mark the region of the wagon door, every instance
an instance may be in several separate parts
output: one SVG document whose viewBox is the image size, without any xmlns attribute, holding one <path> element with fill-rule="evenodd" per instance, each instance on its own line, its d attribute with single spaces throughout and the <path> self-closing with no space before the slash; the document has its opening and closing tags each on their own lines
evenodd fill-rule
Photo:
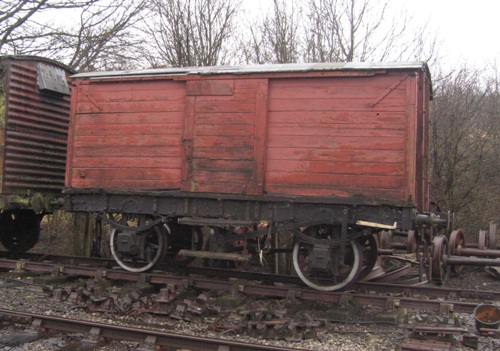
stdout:
<svg viewBox="0 0 500 351">
<path fill-rule="evenodd" d="M 207 79 L 203 77 L 199 80 L 186 82 L 186 121 L 183 141 L 185 165 L 182 171 L 182 188 L 186 191 L 241 194 L 262 194 L 263 181 L 265 134 L 267 99 L 267 79 Z"/>
</svg>

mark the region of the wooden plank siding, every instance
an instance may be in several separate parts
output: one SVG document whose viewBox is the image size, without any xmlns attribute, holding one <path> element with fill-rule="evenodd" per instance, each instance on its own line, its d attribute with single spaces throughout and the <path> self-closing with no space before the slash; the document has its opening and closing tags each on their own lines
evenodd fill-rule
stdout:
<svg viewBox="0 0 500 351">
<path fill-rule="evenodd" d="M 306 196 L 329 198 L 365 197 L 400 204 L 414 201 L 420 209 L 426 210 L 428 199 L 427 137 L 429 83 L 425 70 L 412 69 L 323 72 L 285 72 L 162 76 L 151 75 L 125 77 L 79 78 L 73 82 L 72 111 L 72 125 L 70 129 L 66 185 L 71 188 L 136 189 L 174 189 L 188 192 L 255 195 Z"/>
<path fill-rule="evenodd" d="M 269 86 L 269 107 L 265 183 L 265 192 L 272 194 L 351 197 L 358 196 L 404 199 L 407 173 L 407 86 L 401 83 L 407 77 L 384 75 L 384 76 L 351 78 L 277 79 L 271 80 Z M 395 85 L 394 89 L 388 92 L 388 88 Z"/>
<path fill-rule="evenodd" d="M 182 139 L 184 130 L 185 102 L 185 83 L 161 79 L 160 80 L 140 81 L 122 83 L 116 82 L 82 84 L 73 89 L 76 98 L 74 123 L 70 183 L 74 188 L 119 188 L 142 189 L 161 189 L 180 188 L 181 180 L 182 148 Z"/>
<path fill-rule="evenodd" d="M 257 133 L 256 121 L 266 117 L 266 107 L 258 109 L 260 99 L 267 99 L 267 94 L 261 95 L 262 86 L 267 90 L 267 80 L 258 79 L 216 80 L 207 79 L 202 81 L 187 81 L 187 93 L 195 98 L 190 99 L 191 108 L 187 109 L 185 139 L 185 158 L 188 164 L 183 177 L 183 190 L 206 192 L 248 194 L 262 194 L 262 186 L 263 166 L 260 167 L 260 174 L 257 164 L 263 161 L 263 148 L 257 145 L 264 141 L 258 136 L 264 134 L 264 129 Z"/>
</svg>

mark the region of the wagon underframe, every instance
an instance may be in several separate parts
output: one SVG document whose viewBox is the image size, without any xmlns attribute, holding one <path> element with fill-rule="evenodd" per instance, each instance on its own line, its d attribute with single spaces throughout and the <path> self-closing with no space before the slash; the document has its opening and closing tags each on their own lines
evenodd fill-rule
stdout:
<svg viewBox="0 0 500 351">
<path fill-rule="evenodd" d="M 347 224 L 386 229 L 410 230 L 415 216 L 415 204 L 386 204 L 365 198 L 334 199 L 330 198 L 306 197 L 289 197 L 265 195 L 261 196 L 201 193 L 195 193 L 176 191 L 104 191 L 100 189 L 82 189 L 78 191 L 66 190 L 65 209 L 69 211 L 79 212 L 144 214 L 163 217 L 178 218 L 182 224 L 216 226 L 251 226 L 256 225 L 261 221 L 266 221 L 280 225 L 287 223 L 306 223 L 310 221 L 315 223 L 324 219 L 327 223 L 337 223 L 342 224 L 347 210 Z"/>
</svg>

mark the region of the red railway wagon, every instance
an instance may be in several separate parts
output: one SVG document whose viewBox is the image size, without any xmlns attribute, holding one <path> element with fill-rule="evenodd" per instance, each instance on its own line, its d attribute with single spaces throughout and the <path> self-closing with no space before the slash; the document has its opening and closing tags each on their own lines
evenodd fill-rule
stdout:
<svg viewBox="0 0 500 351">
<path fill-rule="evenodd" d="M 420 213 L 420 222 L 428 221 L 428 156 L 427 143 L 428 107 L 431 91 L 430 76 L 425 62 L 407 63 L 340 63 L 265 65 L 260 66 L 180 68 L 133 71 L 86 73 L 73 75 L 71 117 L 66 174 L 66 210 L 95 212 L 115 227 L 111 240 L 112 253 L 119 264 L 129 270 L 148 270 L 166 258 L 195 256 L 201 240 L 200 226 L 209 226 L 223 244 L 234 242 L 237 231 L 241 240 L 260 240 L 261 235 L 289 229 L 297 239 L 293 251 L 295 270 L 308 285 L 321 290 L 335 290 L 351 282 L 368 262 L 362 251 L 374 250 L 373 234 L 385 229 L 407 231 L 416 229 L 415 214 Z"/>
<path fill-rule="evenodd" d="M 44 58 L 29 56 L 2 56 L 0 60 L 0 207 L 0 241 L 9 251 L 24 252 L 34 246 L 38 240 L 40 229 L 40 220 L 45 214 L 63 206 L 59 201 L 64 183 L 67 138 L 69 122 L 70 102 L 70 91 L 67 79 L 74 71 L 60 63 Z"/>
</svg>

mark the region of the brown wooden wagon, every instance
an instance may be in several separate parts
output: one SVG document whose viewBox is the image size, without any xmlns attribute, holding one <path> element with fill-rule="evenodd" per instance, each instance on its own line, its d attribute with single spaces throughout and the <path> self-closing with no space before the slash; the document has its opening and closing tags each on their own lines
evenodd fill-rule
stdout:
<svg viewBox="0 0 500 351">
<path fill-rule="evenodd" d="M 338 63 L 182 68 L 76 74 L 72 80 L 72 104 L 66 175 L 66 210 L 98 213 L 101 218 L 115 226 L 111 242 L 112 253 L 124 269 L 145 271 L 182 250 L 187 256 L 200 247 L 200 226 L 211 227 L 213 235 L 222 235 L 224 244 L 235 240 L 233 227 L 248 228 L 238 239 L 254 239 L 283 230 L 291 230 L 296 240 L 293 251 L 295 269 L 306 284 L 321 290 L 336 290 L 355 280 L 367 261 L 362 252 L 377 250 L 371 235 L 383 230 L 414 231 L 419 223 L 430 223 L 428 185 L 428 104 L 431 94 L 430 76 L 425 63 Z"/>
</svg>

